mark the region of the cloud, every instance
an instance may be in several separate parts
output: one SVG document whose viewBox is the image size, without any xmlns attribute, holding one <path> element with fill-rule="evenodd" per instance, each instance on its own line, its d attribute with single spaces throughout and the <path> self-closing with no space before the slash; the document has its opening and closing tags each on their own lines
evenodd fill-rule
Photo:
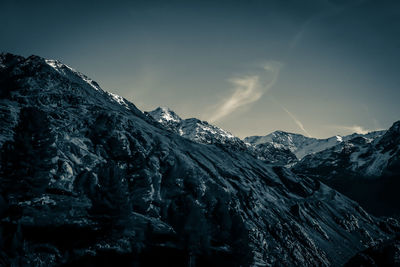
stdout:
<svg viewBox="0 0 400 267">
<path fill-rule="evenodd" d="M 273 61 L 262 64 L 261 71 L 257 69 L 257 74 L 236 76 L 231 78 L 228 80 L 233 86 L 233 92 L 230 96 L 219 103 L 212 116 L 208 117 L 208 121 L 213 122 L 220 120 L 227 116 L 239 108 L 255 102 L 260 99 L 265 92 L 266 92 L 276 83 L 282 63 Z"/>
<path fill-rule="evenodd" d="M 350 133 L 365 134 L 366 134 L 373 131 L 381 130 L 383 129 L 367 129 L 363 127 L 358 125 L 347 126 L 339 125 L 335 125 L 337 126 L 332 126 L 330 127 L 338 128 L 342 130 L 344 130 Z"/>
<path fill-rule="evenodd" d="M 301 121 L 296 118 L 291 112 L 281 105 L 280 105 L 283 110 L 287 113 L 298 126 L 308 137 L 312 137 L 311 136 L 308 131 L 304 128 L 304 126 Z"/>
<path fill-rule="evenodd" d="M 262 96 L 262 92 L 259 89 L 259 76 L 249 76 L 241 78 L 233 78 L 229 80 L 234 86 L 235 90 L 233 94 L 226 100 L 220 106 L 215 113 L 208 121 L 212 122 L 219 120 L 228 115 L 239 107 L 252 103 L 258 100 Z"/>
<path fill-rule="evenodd" d="M 270 97 L 270 101 L 271 100 L 282 108 L 289 116 L 295 123 L 308 137 L 312 137 L 309 133 L 305 128 L 302 122 L 298 119 L 286 108 L 278 101 L 273 97 Z"/>
</svg>

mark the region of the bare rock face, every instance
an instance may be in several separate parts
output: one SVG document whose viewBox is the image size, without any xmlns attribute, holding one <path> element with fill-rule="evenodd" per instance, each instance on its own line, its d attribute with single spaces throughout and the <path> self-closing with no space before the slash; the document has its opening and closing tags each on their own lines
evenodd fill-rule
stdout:
<svg viewBox="0 0 400 267">
<path fill-rule="evenodd" d="M 151 117 L 143 113 L 127 100 L 102 90 L 95 81 L 59 62 L 34 56 L 25 58 L 9 54 L 0 54 L 0 131 L 1 135 L 0 204 L 0 266 L 97 266 L 101 265 L 146 266 L 273 266 L 279 265 L 324 266 L 343 264 L 358 252 L 392 236 L 395 230 L 390 222 L 370 216 L 358 204 L 320 182 L 296 175 L 286 168 L 265 163 L 249 153 L 218 144 L 196 143 L 169 131 Z"/>
</svg>

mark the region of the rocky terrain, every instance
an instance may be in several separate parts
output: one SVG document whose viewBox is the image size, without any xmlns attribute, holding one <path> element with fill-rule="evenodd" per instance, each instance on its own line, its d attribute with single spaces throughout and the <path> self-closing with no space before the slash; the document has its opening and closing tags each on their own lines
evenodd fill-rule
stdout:
<svg viewBox="0 0 400 267">
<path fill-rule="evenodd" d="M 345 136 L 336 136 L 325 139 L 310 138 L 303 135 L 277 131 L 265 136 L 254 136 L 245 138 L 244 141 L 256 147 L 263 146 L 273 146 L 283 150 L 288 150 L 294 153 L 296 158 L 286 156 L 287 161 L 285 165 L 289 167 L 295 173 L 324 182 L 335 189 L 358 202 L 369 211 L 376 215 L 394 216 L 400 218 L 400 208 L 398 204 L 400 200 L 396 189 L 400 184 L 399 180 L 400 174 L 400 133 L 399 129 L 400 121 L 393 124 L 387 131 L 377 131 L 366 134 L 353 134 Z M 284 164 L 285 157 L 281 160 Z"/>
<path fill-rule="evenodd" d="M 207 144 L 214 144 L 223 148 L 228 148 L 231 150 L 235 150 L 244 151 L 265 162 L 283 166 L 292 164 L 298 161 L 295 155 L 286 147 L 267 142 L 266 143 L 254 144 L 247 142 L 247 139 L 242 140 L 228 132 L 216 126 L 208 124 L 208 122 L 199 120 L 195 118 L 182 119 L 173 111 L 167 108 L 162 108 L 160 107 L 148 113 L 151 117 L 171 131 L 183 137 L 198 143 Z"/>
<path fill-rule="evenodd" d="M 339 143 L 326 149 L 308 155 L 299 162 L 294 169 L 301 170 L 305 173 L 313 174 L 313 169 L 318 168 L 318 172 L 327 179 L 337 176 L 340 173 L 348 175 L 355 175 L 372 178 L 381 176 L 386 172 L 395 167 L 400 158 L 400 121 L 398 121 L 382 135 L 372 138 L 365 136 L 358 136 L 348 140 Z"/>
<path fill-rule="evenodd" d="M 202 125 L 205 133 L 199 135 L 201 142 L 194 142 L 161 124 L 150 115 L 139 110 L 127 100 L 102 90 L 96 82 L 60 62 L 33 56 L 26 58 L 10 54 L 0 54 L 0 61 L 0 254 L 0 265 L 7 266 L 265 266 L 341 266 L 359 252 L 393 238 L 399 227 L 397 220 L 372 217 L 358 204 L 318 180 L 297 175 L 285 167 L 260 160 L 245 149 L 233 149 L 226 141 L 214 142 L 207 134 L 217 130 L 202 121 L 194 120 L 183 123 L 178 119 L 172 123 L 182 124 L 177 129 Z"/>
<path fill-rule="evenodd" d="M 400 217 L 400 208 L 398 204 L 400 200 L 397 190 L 400 184 L 400 121 L 393 124 L 384 134 L 369 138 L 371 136 L 359 136 L 349 139 L 327 149 L 306 156 L 291 169 L 295 172 L 322 181 L 362 204 L 368 210 L 377 215 L 382 215 Z"/>
<path fill-rule="evenodd" d="M 235 150 L 247 150 L 247 146 L 242 140 L 228 132 L 205 121 L 202 121 L 196 118 L 182 119 L 173 111 L 164 107 L 158 107 L 158 108 L 148 113 L 152 118 L 163 125 L 169 130 L 183 137 L 198 143 L 207 144 L 213 144 L 218 146 Z"/>
</svg>

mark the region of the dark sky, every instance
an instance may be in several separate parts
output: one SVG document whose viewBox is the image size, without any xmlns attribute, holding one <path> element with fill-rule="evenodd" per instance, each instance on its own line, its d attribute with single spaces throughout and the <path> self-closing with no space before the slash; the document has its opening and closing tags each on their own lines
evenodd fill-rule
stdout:
<svg viewBox="0 0 400 267">
<path fill-rule="evenodd" d="M 158 106 L 170 107 L 183 117 L 197 117 L 211 122 L 241 137 L 249 135 L 264 135 L 277 129 L 321 137 L 386 128 L 400 118 L 400 1 L 319 0 L 277 1 L 97 1 L 20 1 L 0 0 L 0 51 L 28 56 L 34 54 L 53 59 L 57 59 L 96 80 L 104 89 L 127 98 L 143 110 L 150 110 Z"/>
</svg>

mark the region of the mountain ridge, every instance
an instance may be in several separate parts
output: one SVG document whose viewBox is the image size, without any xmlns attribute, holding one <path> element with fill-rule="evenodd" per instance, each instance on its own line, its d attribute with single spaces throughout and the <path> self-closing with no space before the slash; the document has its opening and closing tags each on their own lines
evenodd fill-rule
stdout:
<svg viewBox="0 0 400 267">
<path fill-rule="evenodd" d="M 385 133 L 385 129 L 381 131 L 373 131 L 369 133 L 365 134 L 361 134 L 355 133 L 348 135 L 343 136 L 339 135 L 334 136 L 326 138 L 320 138 L 307 137 L 301 134 L 293 133 L 282 131 L 275 131 L 265 136 L 252 136 L 244 138 L 244 141 L 256 145 L 264 143 L 271 143 L 278 146 L 282 146 L 287 148 L 291 150 L 296 156 L 300 160 L 307 155 L 312 153 L 319 152 L 334 146 L 344 141 L 352 139 L 356 137 L 361 136 L 373 139 Z"/>
<path fill-rule="evenodd" d="M 109 264 L 146 266 L 168 264 L 176 266 L 186 266 L 191 262 L 199 266 L 220 266 L 226 264 L 238 266 L 292 265 L 315 266 L 341 265 L 361 250 L 392 237 L 398 227 L 396 222 L 371 216 L 355 202 L 320 182 L 300 176 L 281 166 L 267 164 L 248 153 L 219 144 L 204 144 L 189 140 L 169 130 L 128 101 L 96 89 L 93 82 L 63 66 L 58 70 L 46 63 L 45 58 L 24 58 L 8 54 L 0 56 L 0 131 L 2 139 L 0 178 L 0 263 L 4 265 L 73 266 Z M 201 124 L 198 120 L 191 120 L 189 126 Z"/>
<path fill-rule="evenodd" d="M 311 138 L 298 134 L 281 131 L 276 131 L 265 136 L 254 136 L 243 138 L 246 147 L 242 150 L 246 151 L 254 157 L 267 163 L 275 165 L 286 166 L 296 173 L 324 182 L 360 203 L 369 211 L 380 216 L 399 216 L 400 212 L 396 204 L 400 199 L 396 198 L 397 192 L 392 189 L 398 187 L 397 178 L 400 174 L 398 148 L 400 143 L 399 122 L 395 122 L 388 130 L 375 131 L 365 134 L 354 133 L 346 136 L 335 136 L 323 139 Z M 180 129 L 171 127 L 173 131 L 190 140 L 201 143 L 207 143 L 198 138 L 193 138 L 199 130 L 195 127 Z M 218 131 L 208 137 L 217 139 Z M 169 123 L 161 120 L 162 124 L 167 125 Z"/>
</svg>

